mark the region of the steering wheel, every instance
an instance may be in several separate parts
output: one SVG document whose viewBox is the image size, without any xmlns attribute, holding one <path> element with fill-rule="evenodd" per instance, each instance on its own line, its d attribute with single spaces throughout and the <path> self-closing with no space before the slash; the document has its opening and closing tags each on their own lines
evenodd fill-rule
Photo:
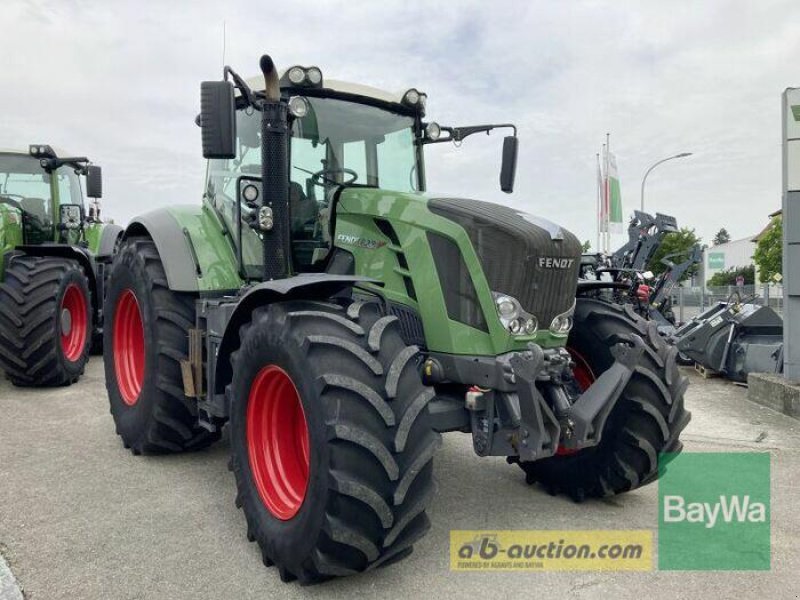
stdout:
<svg viewBox="0 0 800 600">
<path fill-rule="evenodd" d="M 351 176 L 348 180 L 341 182 L 341 185 L 347 185 L 355 182 L 358 178 L 358 173 L 352 169 L 346 168 L 325 168 L 313 173 L 310 178 L 312 185 L 324 187 L 324 185 L 334 183 L 334 180 L 332 176 L 340 173 Z M 324 182 L 320 180 L 328 180 Z"/>
<path fill-rule="evenodd" d="M 6 193 L 0 193 L 0 202 L 9 204 L 15 208 L 21 209 L 21 202 L 24 198 L 24 196 L 18 194 Z M 15 200 L 13 197 L 19 198 L 19 200 Z"/>
</svg>

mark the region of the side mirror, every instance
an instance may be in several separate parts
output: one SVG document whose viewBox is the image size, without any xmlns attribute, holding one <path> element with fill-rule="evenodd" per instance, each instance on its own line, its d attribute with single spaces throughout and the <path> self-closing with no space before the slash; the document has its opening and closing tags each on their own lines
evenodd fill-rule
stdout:
<svg viewBox="0 0 800 600">
<path fill-rule="evenodd" d="M 508 193 L 513 192 L 516 171 L 518 150 L 518 138 L 515 136 L 506 136 L 503 141 L 502 162 L 500 176 L 500 186 L 502 191 Z"/>
<path fill-rule="evenodd" d="M 94 165 L 88 165 L 86 173 L 86 189 L 87 187 L 86 196 L 94 198 L 102 198 L 102 171 L 100 166 Z"/>
<path fill-rule="evenodd" d="M 202 134 L 202 145 L 204 158 L 211 159 L 226 159 L 235 158 L 236 154 L 235 142 L 236 138 L 236 129 L 234 87 L 229 81 L 208 81 L 201 83 L 201 104 L 200 123 Z"/>
</svg>

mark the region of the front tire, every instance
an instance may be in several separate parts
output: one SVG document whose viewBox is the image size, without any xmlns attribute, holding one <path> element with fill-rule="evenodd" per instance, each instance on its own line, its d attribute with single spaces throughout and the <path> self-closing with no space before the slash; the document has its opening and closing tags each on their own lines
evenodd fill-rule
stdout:
<svg viewBox="0 0 800 600">
<path fill-rule="evenodd" d="M 396 317 L 381 316 L 376 304 L 353 304 L 346 310 L 328 303 L 288 302 L 257 309 L 251 322 L 241 328 L 241 347 L 232 355 L 233 381 L 229 388 L 232 465 L 237 485 L 237 505 L 244 510 L 250 541 L 258 541 L 265 565 L 276 565 L 284 581 L 318 582 L 336 576 L 349 575 L 398 560 L 410 554 L 413 543 L 426 533 L 430 525 L 425 511 L 433 495 L 432 456 L 441 444 L 440 435 L 432 430 L 426 405 L 434 392 L 422 385 L 417 368 L 418 349 L 403 342 Z"/>
<path fill-rule="evenodd" d="M 76 382 L 83 372 L 88 359 L 92 326 L 92 307 L 88 281 L 84 272 L 76 261 L 52 257 L 23 256 L 15 256 L 10 259 L 0 291 L 0 364 L 13 384 L 19 386 L 45 387 L 66 385 Z"/>
<path fill-rule="evenodd" d="M 633 336 L 641 336 L 646 347 L 632 376 L 606 422 L 599 445 L 571 454 L 558 455 L 540 461 L 520 464 L 529 483 L 538 481 L 553 494 L 564 492 L 578 502 L 587 497 L 603 497 L 630 491 L 656 480 L 659 475 L 659 454 L 664 453 L 679 453 L 683 447 L 678 437 L 690 420 L 691 415 L 684 407 L 684 395 L 689 380 L 679 372 L 676 362 L 677 349 L 669 345 L 658 333 L 655 324 L 640 317 L 630 305 L 616 305 L 592 299 L 578 298 L 574 317 L 575 323 L 567 344 L 576 362 L 575 377 L 581 387 L 587 387 L 615 362 L 610 349 L 617 343 Z"/>
<path fill-rule="evenodd" d="M 198 425 L 196 401 L 184 395 L 180 361 L 188 357 L 188 331 L 195 323 L 194 295 L 170 291 L 162 262 L 154 243 L 146 238 L 131 238 L 123 245 L 110 276 L 105 300 L 104 357 L 106 385 L 116 429 L 126 447 L 136 454 L 159 454 L 204 448 L 219 439 L 219 432 L 210 432 Z"/>
</svg>

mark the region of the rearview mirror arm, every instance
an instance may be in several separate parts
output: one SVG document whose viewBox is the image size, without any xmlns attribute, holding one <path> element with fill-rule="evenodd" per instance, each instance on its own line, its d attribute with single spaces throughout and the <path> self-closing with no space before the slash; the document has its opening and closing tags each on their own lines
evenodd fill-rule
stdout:
<svg viewBox="0 0 800 600">
<path fill-rule="evenodd" d="M 493 129 L 504 128 L 511 128 L 513 131 L 513 136 L 517 137 L 517 127 L 513 124 L 490 124 L 486 125 L 482 125 L 455 127 L 449 127 L 441 126 L 442 133 L 448 133 L 447 137 L 442 136 L 435 140 L 425 139 L 423 143 L 461 142 L 467 137 L 476 133 L 484 132 L 488 135 Z"/>
</svg>

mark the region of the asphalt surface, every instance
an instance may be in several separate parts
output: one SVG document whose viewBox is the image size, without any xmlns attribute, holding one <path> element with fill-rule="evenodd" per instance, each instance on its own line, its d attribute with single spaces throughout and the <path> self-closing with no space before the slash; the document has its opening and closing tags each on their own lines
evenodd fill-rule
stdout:
<svg viewBox="0 0 800 600">
<path fill-rule="evenodd" d="M 474 457 L 468 435 L 448 434 L 434 467 L 439 489 L 430 513 L 434 527 L 409 558 L 385 569 L 312 587 L 281 583 L 276 570 L 263 567 L 257 547 L 246 540 L 244 518 L 234 505 L 234 480 L 226 467 L 228 448 L 226 441 L 203 453 L 163 457 L 135 457 L 122 447 L 107 407 L 101 359 L 94 356 L 83 379 L 73 387 L 50 390 L 23 390 L 0 381 L 0 551 L 29 600 L 49 599 L 220 598 L 516 597 L 623 598 L 717 598 L 748 597 L 795 598 L 798 589 L 800 518 L 796 500 L 800 497 L 800 422 L 747 401 L 744 389 L 716 379 L 706 381 L 693 374 L 686 402 L 694 417 L 683 436 L 687 450 L 770 450 L 772 454 L 772 570 L 768 572 L 680 572 L 614 573 L 593 572 L 463 573 L 449 571 L 449 531 L 455 529 L 657 529 L 657 487 L 653 485 L 605 501 L 591 500 L 579 505 L 563 497 L 551 497 L 537 486 L 526 486 L 520 470 L 500 460 Z"/>
</svg>

